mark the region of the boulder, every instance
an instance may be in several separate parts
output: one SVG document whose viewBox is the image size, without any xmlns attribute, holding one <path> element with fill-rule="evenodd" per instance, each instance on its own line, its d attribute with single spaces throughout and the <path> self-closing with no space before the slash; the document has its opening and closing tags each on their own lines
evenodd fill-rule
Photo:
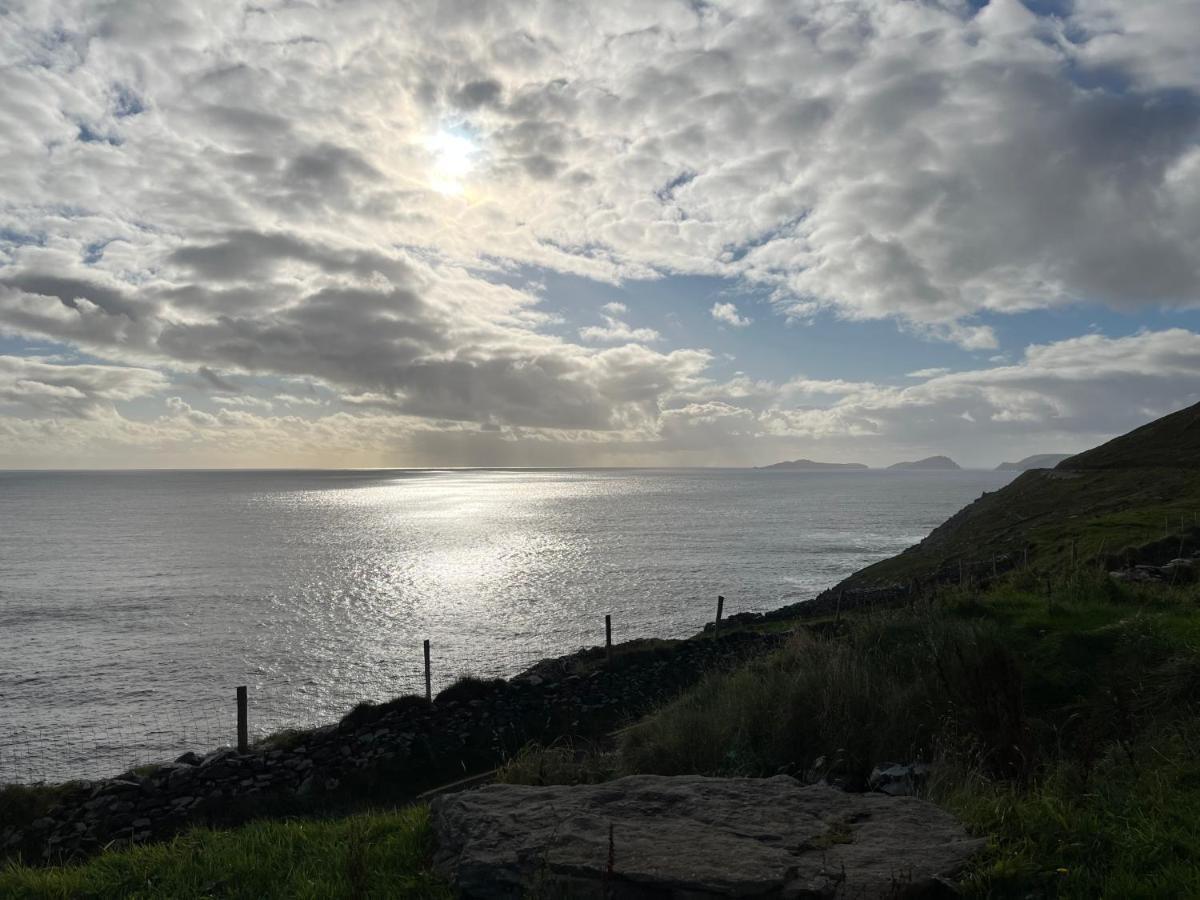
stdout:
<svg viewBox="0 0 1200 900">
<path fill-rule="evenodd" d="M 929 765 L 918 762 L 911 764 L 884 763 L 875 767 L 868 779 L 869 789 L 894 796 L 914 796 L 928 779 L 931 769 Z"/>
<path fill-rule="evenodd" d="M 757 779 L 641 775 L 597 785 L 543 787 L 498 785 L 433 799 L 432 822 L 437 841 L 435 867 L 454 882 L 465 897 L 484 900 L 516 898 L 528 894 L 590 898 L 706 898 L 710 897 L 801 898 L 883 898 L 944 896 L 950 890 L 947 885 L 984 842 L 970 837 L 952 816 L 929 803 L 909 797 L 847 793 L 822 785 L 804 785 L 789 776 Z"/>
<path fill-rule="evenodd" d="M 1109 575 L 1113 580 L 1131 583 L 1142 583 L 1159 584 L 1163 581 L 1160 569 L 1154 566 L 1137 566 L 1136 568 L 1110 571 Z"/>
</svg>

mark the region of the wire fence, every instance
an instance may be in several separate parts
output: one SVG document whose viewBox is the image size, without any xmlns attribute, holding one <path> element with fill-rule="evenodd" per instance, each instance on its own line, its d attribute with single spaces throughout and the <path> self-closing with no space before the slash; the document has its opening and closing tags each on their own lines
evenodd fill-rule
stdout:
<svg viewBox="0 0 1200 900">
<path fill-rule="evenodd" d="M 75 705 L 61 709 L 50 704 L 37 715 L 28 710 L 18 718 L 0 706 L 0 785 L 50 783 L 107 778 L 145 766 L 169 763 L 188 751 L 202 755 L 213 750 L 238 745 L 238 705 L 234 685 L 188 698 L 148 697 L 114 708 L 91 705 Z M 360 703 L 380 703 L 405 694 L 425 695 L 426 684 L 418 650 L 409 673 L 400 677 L 375 678 L 363 673 L 349 679 L 331 679 L 325 683 L 246 679 L 249 743 L 292 729 L 303 730 L 334 723 Z M 506 651 L 504 672 L 493 664 L 482 668 L 440 661 L 434 650 L 430 691 L 434 694 L 468 672 L 485 677 L 515 674 L 554 654 Z"/>
</svg>

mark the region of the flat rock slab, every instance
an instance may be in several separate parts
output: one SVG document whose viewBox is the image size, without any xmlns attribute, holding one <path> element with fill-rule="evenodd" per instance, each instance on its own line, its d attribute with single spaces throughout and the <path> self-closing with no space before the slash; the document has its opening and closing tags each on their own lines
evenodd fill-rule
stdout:
<svg viewBox="0 0 1200 900">
<path fill-rule="evenodd" d="M 499 785 L 433 799 L 432 820 L 438 846 L 434 864 L 469 898 L 564 897 L 595 898 L 904 898 L 954 895 L 945 882 L 958 874 L 984 841 L 970 838 L 955 818 L 930 803 L 909 797 L 846 793 L 826 786 L 807 786 L 786 775 L 765 779 L 633 776 L 600 785 L 539 787 Z"/>
</svg>

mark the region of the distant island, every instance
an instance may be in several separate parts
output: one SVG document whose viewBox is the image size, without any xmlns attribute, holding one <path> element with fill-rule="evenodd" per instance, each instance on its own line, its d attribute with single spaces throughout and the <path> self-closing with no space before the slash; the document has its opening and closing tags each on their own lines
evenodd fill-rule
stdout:
<svg viewBox="0 0 1200 900">
<path fill-rule="evenodd" d="M 958 470 L 962 468 L 948 456 L 938 455 L 915 461 L 898 462 L 887 468 L 895 470 Z"/>
<path fill-rule="evenodd" d="M 813 470 L 850 469 L 859 470 L 868 469 L 866 465 L 858 463 L 833 463 L 816 461 L 808 459 L 798 459 L 790 461 L 784 461 L 757 468 L 772 470 Z"/>
<path fill-rule="evenodd" d="M 1043 453 L 1029 456 L 1016 462 L 1004 462 L 996 467 L 996 471 L 1024 471 L 1043 468 L 1053 468 L 1066 459 L 1070 458 L 1073 454 L 1053 453 Z"/>
</svg>

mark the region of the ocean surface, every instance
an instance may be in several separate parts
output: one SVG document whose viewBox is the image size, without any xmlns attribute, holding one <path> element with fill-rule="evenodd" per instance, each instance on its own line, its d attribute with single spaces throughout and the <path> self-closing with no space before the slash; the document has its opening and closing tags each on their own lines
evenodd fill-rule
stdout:
<svg viewBox="0 0 1200 900">
<path fill-rule="evenodd" d="M 726 615 L 807 599 L 860 567 L 908 547 L 966 503 L 1011 481 L 1012 472 L 798 472 L 743 470 L 0 472 L 0 782 L 109 776 L 135 765 L 235 740 L 235 687 L 248 685 L 252 734 L 333 721 L 358 702 L 423 691 L 422 640 L 431 640 L 434 691 L 463 674 L 511 676 L 539 659 L 603 642 L 605 614 L 612 614 L 614 639 L 692 635 L 714 616 L 717 594 L 726 596 Z"/>
</svg>

